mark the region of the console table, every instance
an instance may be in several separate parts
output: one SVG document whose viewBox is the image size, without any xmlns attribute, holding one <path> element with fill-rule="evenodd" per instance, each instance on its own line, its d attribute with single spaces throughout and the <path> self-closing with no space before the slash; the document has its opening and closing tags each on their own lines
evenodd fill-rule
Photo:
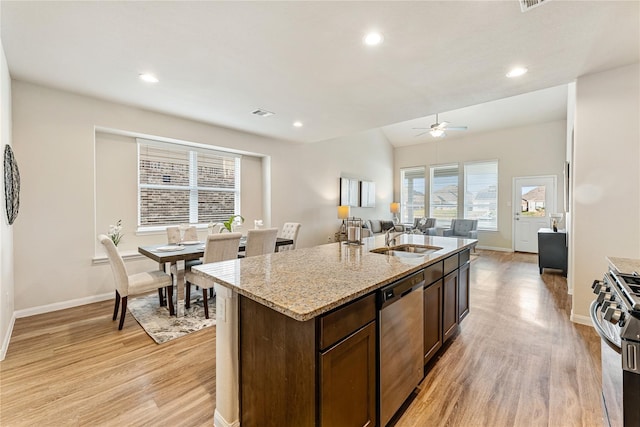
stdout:
<svg viewBox="0 0 640 427">
<path fill-rule="evenodd" d="M 561 270 L 564 277 L 567 277 L 567 246 L 566 233 L 563 229 L 556 232 L 549 228 L 542 228 L 538 230 L 538 253 L 540 274 L 542 274 L 544 268 L 552 268 Z"/>
</svg>

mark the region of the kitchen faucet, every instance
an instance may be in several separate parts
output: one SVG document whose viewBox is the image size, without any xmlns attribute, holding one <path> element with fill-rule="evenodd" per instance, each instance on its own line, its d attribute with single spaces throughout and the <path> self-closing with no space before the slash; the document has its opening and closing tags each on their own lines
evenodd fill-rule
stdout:
<svg viewBox="0 0 640 427">
<path fill-rule="evenodd" d="M 385 232 L 385 246 L 389 247 L 392 241 L 394 246 L 396 243 L 396 239 L 404 234 L 409 234 L 409 231 L 404 231 L 400 232 L 392 237 L 391 236 L 391 232 L 395 230 L 395 227 L 392 227 Z"/>
</svg>

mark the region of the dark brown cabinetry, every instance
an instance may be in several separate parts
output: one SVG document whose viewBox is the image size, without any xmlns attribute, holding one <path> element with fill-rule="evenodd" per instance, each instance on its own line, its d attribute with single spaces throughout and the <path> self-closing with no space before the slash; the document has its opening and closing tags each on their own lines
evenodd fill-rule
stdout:
<svg viewBox="0 0 640 427">
<path fill-rule="evenodd" d="M 426 364 L 442 346 L 442 336 L 443 332 L 442 327 L 442 309 L 443 293 L 442 278 L 424 288 L 424 363 Z"/>
<path fill-rule="evenodd" d="M 321 349 L 319 366 L 320 384 L 320 425 L 324 427 L 337 426 L 350 426 L 359 427 L 376 425 L 376 347 L 375 302 L 374 296 L 372 295 L 325 316 L 320 319 Z M 325 350 L 321 347 L 329 345 Z"/>
<path fill-rule="evenodd" d="M 444 276 L 443 283 L 443 342 L 445 342 L 453 336 L 457 331 L 458 322 L 457 307 L 458 303 L 457 299 L 458 289 L 458 271 L 456 270 Z"/>
<path fill-rule="evenodd" d="M 459 262 L 460 264 L 458 272 L 458 318 L 460 322 L 469 312 L 470 270 L 470 262 L 469 257 L 470 253 L 468 249 L 459 253 Z"/>
<path fill-rule="evenodd" d="M 304 322 L 297 321 L 244 297 L 240 297 L 240 321 L 239 326 L 241 426 L 332 426 L 359 427 L 376 425 L 376 318 L 375 295 L 371 294 L 317 318 Z"/>
</svg>

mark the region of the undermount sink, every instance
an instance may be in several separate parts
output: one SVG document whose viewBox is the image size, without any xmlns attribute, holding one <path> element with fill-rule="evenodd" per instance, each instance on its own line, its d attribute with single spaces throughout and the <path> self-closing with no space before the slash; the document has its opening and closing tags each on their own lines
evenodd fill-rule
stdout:
<svg viewBox="0 0 640 427">
<path fill-rule="evenodd" d="M 433 246 L 414 244 L 404 244 L 396 246 L 386 247 L 377 248 L 369 251 L 373 253 L 385 254 L 395 256 L 421 256 L 443 249 L 440 247 Z"/>
</svg>

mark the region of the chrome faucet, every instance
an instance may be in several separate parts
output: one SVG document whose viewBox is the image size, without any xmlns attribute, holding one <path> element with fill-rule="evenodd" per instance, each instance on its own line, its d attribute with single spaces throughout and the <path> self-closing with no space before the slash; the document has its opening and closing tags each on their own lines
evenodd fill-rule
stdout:
<svg viewBox="0 0 640 427">
<path fill-rule="evenodd" d="M 404 234 L 409 234 L 409 231 L 403 231 L 391 236 L 391 232 L 394 231 L 394 227 L 391 228 L 385 232 L 385 246 L 389 247 L 393 241 L 393 245 L 397 244 L 396 243 L 396 239 Z"/>
</svg>

